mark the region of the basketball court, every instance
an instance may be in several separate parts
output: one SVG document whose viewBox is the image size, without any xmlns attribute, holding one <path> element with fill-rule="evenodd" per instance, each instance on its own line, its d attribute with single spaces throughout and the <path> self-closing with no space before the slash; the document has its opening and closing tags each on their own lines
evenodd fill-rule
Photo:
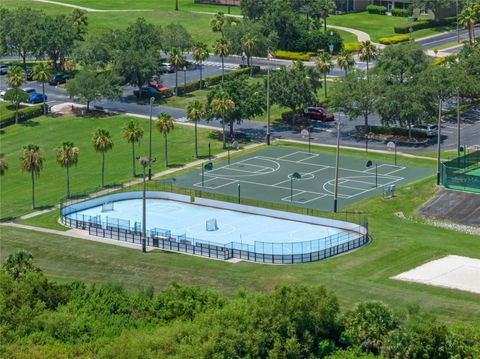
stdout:
<svg viewBox="0 0 480 359">
<path fill-rule="evenodd" d="M 335 156 L 330 154 L 301 151 L 279 146 L 265 149 L 227 161 L 213 164 L 212 169 L 208 167 L 179 176 L 175 179 L 176 185 L 211 192 L 251 199 L 269 202 L 281 203 L 330 211 L 333 207 L 333 199 L 335 180 Z M 415 168 L 374 161 L 367 166 L 367 160 L 358 158 L 341 156 L 339 170 L 338 191 L 339 207 L 346 205 L 375 194 L 382 195 L 384 191 L 433 174 L 431 169 Z"/>
</svg>

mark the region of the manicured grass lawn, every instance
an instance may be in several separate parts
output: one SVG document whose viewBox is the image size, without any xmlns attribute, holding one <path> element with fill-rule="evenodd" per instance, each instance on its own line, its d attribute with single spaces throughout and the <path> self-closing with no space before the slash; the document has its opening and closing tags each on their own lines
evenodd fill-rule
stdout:
<svg viewBox="0 0 480 359">
<path fill-rule="evenodd" d="M 114 149 L 106 154 L 105 175 L 105 185 L 118 184 L 132 179 L 132 162 L 131 145 L 122 138 L 122 127 L 131 119 L 127 116 L 110 116 L 108 117 L 42 117 L 21 125 L 15 125 L 5 128 L 0 136 L 0 152 L 5 153 L 9 166 L 8 172 L 1 179 L 1 218 L 23 215 L 30 211 L 31 182 L 29 173 L 22 173 L 19 160 L 23 146 L 31 143 L 39 145 L 45 159 L 44 168 L 36 182 L 36 203 L 38 207 L 51 206 L 59 202 L 60 198 L 66 194 L 66 171 L 55 162 L 55 149 L 64 141 L 73 141 L 80 149 L 80 153 L 78 167 L 71 169 L 71 193 L 93 191 L 101 184 L 101 155 L 94 151 L 91 142 L 92 135 L 99 128 L 107 129 L 113 137 Z M 169 150 L 169 161 L 172 166 L 184 164 L 193 160 L 193 127 L 178 125 L 168 136 Z M 221 152 L 221 143 L 215 139 L 210 138 L 212 131 L 199 128 L 199 155 L 207 155 L 209 141 L 212 146 L 212 153 Z M 164 169 L 163 137 L 154 127 L 153 136 L 153 154 L 157 159 L 153 166 L 154 173 Z M 144 138 L 136 151 L 137 155 L 148 155 L 148 120 L 136 119 L 145 130 Z M 140 174 L 140 165 L 136 169 Z"/>
<path fill-rule="evenodd" d="M 32 252 L 38 264 L 50 278 L 62 281 L 81 279 L 89 283 L 119 282 L 132 289 L 139 289 L 150 285 L 161 289 L 170 281 L 216 288 L 226 293 L 234 293 L 240 288 L 262 291 L 271 291 L 277 284 L 298 283 L 313 285 L 322 284 L 335 291 L 343 308 L 347 309 L 364 300 L 383 300 L 397 310 L 403 310 L 409 305 L 417 305 L 449 322 L 462 320 L 472 322 L 480 320 L 480 303 L 477 295 L 463 292 L 392 280 L 390 277 L 436 258 L 449 254 L 478 256 L 478 237 L 427 225 L 415 215 L 415 210 L 435 192 L 433 177 L 399 188 L 396 198 L 385 200 L 379 196 L 351 205 L 348 210 L 356 210 L 366 213 L 369 218 L 369 226 L 373 241 L 367 246 L 349 254 L 310 264 L 283 266 L 262 265 L 244 262 L 234 264 L 189 256 L 158 251 L 143 254 L 139 251 L 77 239 L 6 227 L 2 228 L 2 258 L 19 249 Z M 432 162 L 401 158 L 407 162 L 413 161 L 422 166 L 432 166 Z M 401 211 L 411 220 L 400 219 L 394 214 Z M 389 155 L 373 154 L 369 157 L 384 157 Z M 298 149 L 305 147 L 290 145 Z M 361 152 L 352 151 L 361 156 Z"/>
</svg>

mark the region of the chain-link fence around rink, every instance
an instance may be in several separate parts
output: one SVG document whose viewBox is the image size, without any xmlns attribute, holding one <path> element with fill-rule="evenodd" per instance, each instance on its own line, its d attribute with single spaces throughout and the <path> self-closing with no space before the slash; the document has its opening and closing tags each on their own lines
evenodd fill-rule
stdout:
<svg viewBox="0 0 480 359">
<path fill-rule="evenodd" d="M 456 158 L 450 161 L 442 162 L 441 181 L 442 185 L 447 188 L 480 193 L 480 151 L 476 151 Z"/>
<path fill-rule="evenodd" d="M 154 228 L 146 231 L 146 241 L 148 246 L 161 249 L 226 260 L 235 258 L 264 263 L 283 264 L 303 263 L 316 261 L 343 253 L 360 247 L 368 243 L 368 218 L 361 213 L 351 212 L 329 213 L 311 209 L 252 200 L 241 200 L 241 204 L 276 210 L 286 211 L 306 215 L 340 220 L 357 224 L 357 227 L 325 237 L 308 241 L 281 243 L 256 241 L 253 245 L 245 243 L 231 242 L 227 244 L 188 237 L 183 233 L 172 233 L 167 229 Z M 142 241 L 142 230 L 141 223 L 113 217 L 106 215 L 89 216 L 76 213 L 71 209 L 71 205 L 99 197 L 103 195 L 76 195 L 75 199 L 63 200 L 61 204 L 61 220 L 66 226 L 87 230 L 91 235 L 124 241 L 140 245 Z M 239 199 L 222 195 L 177 187 L 170 183 L 160 182 L 148 182 L 148 191 L 169 192 L 188 196 L 193 200 L 198 197 L 220 201 L 237 203 Z M 113 193 L 139 191 L 138 187 L 120 188 Z"/>
</svg>

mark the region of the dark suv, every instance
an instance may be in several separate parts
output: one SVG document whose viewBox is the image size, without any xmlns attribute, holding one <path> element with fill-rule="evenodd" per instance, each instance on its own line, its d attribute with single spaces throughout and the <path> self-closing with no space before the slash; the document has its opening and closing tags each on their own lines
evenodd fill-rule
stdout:
<svg viewBox="0 0 480 359">
<path fill-rule="evenodd" d="M 68 75 L 59 74 L 55 74 L 51 79 L 50 78 L 49 85 L 56 86 L 60 84 L 64 84 L 69 77 Z"/>
</svg>

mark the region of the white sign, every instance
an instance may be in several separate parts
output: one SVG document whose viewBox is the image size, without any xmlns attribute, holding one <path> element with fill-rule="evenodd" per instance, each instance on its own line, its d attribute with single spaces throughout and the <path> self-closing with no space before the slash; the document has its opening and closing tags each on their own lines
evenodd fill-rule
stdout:
<svg viewBox="0 0 480 359">
<path fill-rule="evenodd" d="M 395 143 L 391 141 L 387 143 L 387 146 L 388 150 L 394 150 L 395 148 Z"/>
</svg>

